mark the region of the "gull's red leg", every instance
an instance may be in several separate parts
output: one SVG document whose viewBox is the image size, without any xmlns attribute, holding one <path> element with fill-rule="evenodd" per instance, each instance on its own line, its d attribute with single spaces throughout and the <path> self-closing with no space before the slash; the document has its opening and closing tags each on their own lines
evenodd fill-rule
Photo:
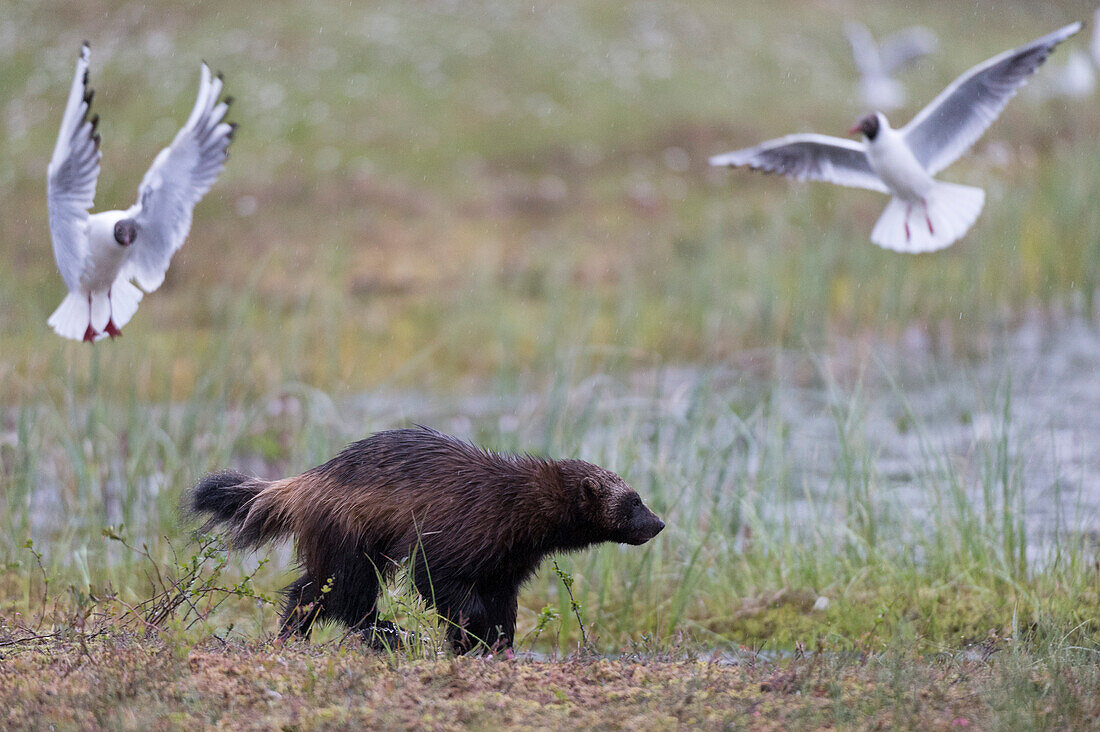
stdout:
<svg viewBox="0 0 1100 732">
<path fill-rule="evenodd" d="M 83 337 L 83 341 L 91 343 L 94 342 L 97 333 L 92 326 L 91 321 L 92 300 L 92 296 L 89 292 L 88 298 L 89 312 L 89 322 Z"/>
<path fill-rule="evenodd" d="M 109 319 L 105 331 L 112 339 L 121 335 L 121 330 L 113 323 L 113 304 L 110 299 L 111 291 L 109 288 L 108 293 L 108 298 L 110 311 L 109 312 Z"/>
</svg>

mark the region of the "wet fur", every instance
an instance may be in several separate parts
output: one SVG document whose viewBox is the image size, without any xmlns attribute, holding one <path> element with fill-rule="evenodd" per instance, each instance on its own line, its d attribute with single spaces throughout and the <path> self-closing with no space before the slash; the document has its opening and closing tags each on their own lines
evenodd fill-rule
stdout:
<svg viewBox="0 0 1100 732">
<path fill-rule="evenodd" d="M 496 647 L 512 645 L 519 589 L 548 553 L 579 549 L 605 540 L 641 544 L 660 531 L 664 524 L 642 504 L 636 493 L 616 474 L 583 461 L 494 454 L 428 428 L 386 431 L 352 444 L 333 459 L 294 478 L 269 482 L 227 470 L 200 480 L 189 496 L 192 511 L 210 516 L 204 529 L 224 525 L 236 546 L 255 547 L 293 535 L 305 573 L 287 588 L 280 635 L 305 634 L 317 619 L 335 619 L 359 630 L 394 635 L 394 625 L 377 623 L 375 604 L 380 580 L 391 579 L 402 558 L 411 557 L 412 579 L 419 593 L 448 621 L 448 637 L 456 653 L 466 652 L 480 641 Z"/>
</svg>

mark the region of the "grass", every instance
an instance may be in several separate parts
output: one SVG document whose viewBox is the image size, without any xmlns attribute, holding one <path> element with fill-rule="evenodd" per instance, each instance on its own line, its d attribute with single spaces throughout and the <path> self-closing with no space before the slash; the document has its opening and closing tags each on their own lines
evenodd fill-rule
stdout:
<svg viewBox="0 0 1100 732">
<path fill-rule="evenodd" d="M 1028 374 L 1004 338 L 1031 318 L 1090 321 L 1096 312 L 1100 115 L 1092 103 L 1016 101 L 947 179 L 984 186 L 989 201 L 973 231 L 938 256 L 898 257 L 867 241 L 884 200 L 873 194 L 706 169 L 706 156 L 791 131 L 841 131 L 858 115 L 841 24 L 855 4 L 689 3 L 576 3 L 323 5 L 276 13 L 249 2 L 193 10 L 111 4 L 102 13 L 56 3 L 17 4 L 0 23 L 0 184 L 0 519 L 0 692 L 9 725 L 134 726 L 165 712 L 175 724 L 426 725 L 609 725 L 612 711 L 635 726 L 916 726 L 965 720 L 980 727 L 1077 726 L 1094 719 L 1100 600 L 1088 481 L 1062 469 L 1019 385 Z M 622 473 L 669 524 L 659 539 L 641 548 L 608 547 L 559 558 L 520 594 L 520 660 L 439 659 L 435 647 L 374 657 L 328 626 L 309 645 L 273 646 L 271 595 L 291 577 L 288 549 L 257 557 L 199 552 L 177 510 L 180 493 L 206 471 L 231 466 L 273 477 L 300 472 L 372 430 L 424 422 L 497 449 L 586 458 Z M 127 206 L 146 166 L 187 113 L 201 57 L 225 72 L 241 131 L 223 177 L 197 208 L 192 231 L 160 290 L 146 299 L 122 339 L 93 347 L 59 341 L 44 325 L 63 292 L 49 252 L 42 179 L 79 40 L 93 43 L 92 79 L 105 142 L 99 201 Z M 913 100 L 926 100 L 976 61 L 1092 12 L 1084 3 L 930 4 L 920 14 L 943 39 L 939 53 L 905 78 Z M 437 639 L 434 616 L 401 586 L 385 596 L 386 613 Z M 911 22 L 906 5 L 882 4 L 858 12 L 877 34 Z M 582 626 L 598 655 L 576 655 Z"/>
</svg>

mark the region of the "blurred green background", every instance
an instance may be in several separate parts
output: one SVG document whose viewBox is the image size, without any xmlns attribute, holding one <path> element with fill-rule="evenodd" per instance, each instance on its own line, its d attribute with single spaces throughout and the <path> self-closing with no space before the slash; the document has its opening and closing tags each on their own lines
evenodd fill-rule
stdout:
<svg viewBox="0 0 1100 732">
<path fill-rule="evenodd" d="M 515 370 L 536 372 L 564 348 L 606 346 L 608 361 L 720 362 L 748 347 L 829 343 L 830 333 L 894 338 L 908 326 L 949 330 L 953 348 L 980 349 L 980 335 L 1039 305 L 1092 310 L 1098 263 L 1097 177 L 1100 116 L 1095 100 L 1014 101 L 976 148 L 943 177 L 987 188 L 988 204 L 976 226 L 957 246 L 934 257 L 901 257 L 869 245 L 869 233 L 886 200 L 877 194 L 706 168 L 707 156 L 790 132 L 842 133 L 861 112 L 842 21 L 861 18 L 878 36 L 918 21 L 941 35 L 940 50 L 903 75 L 911 106 L 892 115 L 900 125 L 960 72 L 988 56 L 1091 13 L 1086 3 L 1032 3 L 650 2 L 312 4 L 295 10 L 248 2 L 183 8 L 171 4 L 13 2 L 1 22 L 0 98 L 3 102 L 0 305 L 0 394 L 11 401 L 40 389 L 36 377 L 57 358 L 82 371 L 92 349 L 53 338 L 44 323 L 65 292 L 51 257 L 43 181 L 79 42 L 89 39 L 104 154 L 96 207 L 127 207 L 143 173 L 185 118 L 196 91 L 200 58 L 224 72 L 239 129 L 225 173 L 195 212 L 193 229 L 163 288 L 145 301 L 122 341 L 103 345 L 130 366 L 100 378 L 132 380 L 151 398 L 188 399 L 211 341 L 228 332 L 246 357 L 230 377 L 233 389 L 256 393 L 290 378 L 339 392 L 396 380 L 412 385 L 443 384 Z"/>
</svg>

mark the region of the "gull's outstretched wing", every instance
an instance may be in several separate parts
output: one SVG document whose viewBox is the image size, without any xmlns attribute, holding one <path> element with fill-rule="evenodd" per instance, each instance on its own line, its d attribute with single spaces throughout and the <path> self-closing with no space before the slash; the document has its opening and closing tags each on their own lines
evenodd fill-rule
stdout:
<svg viewBox="0 0 1100 732">
<path fill-rule="evenodd" d="M 932 53 L 938 47 L 938 38 L 929 28 L 914 26 L 897 32 L 883 40 L 879 48 L 879 57 L 881 61 L 883 72 L 892 76 L 918 58 Z"/>
<path fill-rule="evenodd" d="M 868 28 L 861 23 L 854 21 L 849 21 L 844 24 L 844 31 L 852 51 L 854 61 L 861 75 L 880 75 L 884 72 L 878 46 Z"/>
<path fill-rule="evenodd" d="M 160 152 L 139 186 L 138 201 L 127 213 L 137 221 L 138 235 L 128 261 L 126 275 L 133 278 L 147 292 L 153 292 L 162 283 L 172 255 L 181 247 L 189 231 L 194 207 L 212 185 L 223 168 L 236 125 L 223 121 L 232 99 L 217 100 L 223 84 L 221 76 L 212 77 L 209 67 L 204 63 L 201 69 L 200 86 L 194 107 L 188 119 L 170 146 Z"/>
<path fill-rule="evenodd" d="M 94 92 L 88 86 L 88 71 L 90 59 L 90 46 L 85 42 L 82 47 L 62 120 L 59 136 L 47 170 L 47 193 L 49 224 L 55 257 L 60 272 L 70 291 L 77 291 L 87 249 L 87 228 L 90 209 L 94 201 L 101 154 L 99 148 L 100 138 L 97 132 L 98 116 L 87 117 Z"/>
<path fill-rule="evenodd" d="M 841 138 L 815 134 L 795 134 L 765 142 L 757 146 L 711 157 L 710 165 L 734 167 L 746 166 L 754 170 L 780 174 L 798 180 L 815 180 L 889 193 L 888 188 L 872 170 L 862 144 Z"/>
<path fill-rule="evenodd" d="M 1026 80 L 1046 59 L 1054 47 L 1081 29 L 1078 21 L 1019 48 L 1004 52 L 972 68 L 954 81 L 900 131 L 916 157 L 932 176 L 944 169 L 970 148 L 999 115 L 1008 101 Z"/>
</svg>

